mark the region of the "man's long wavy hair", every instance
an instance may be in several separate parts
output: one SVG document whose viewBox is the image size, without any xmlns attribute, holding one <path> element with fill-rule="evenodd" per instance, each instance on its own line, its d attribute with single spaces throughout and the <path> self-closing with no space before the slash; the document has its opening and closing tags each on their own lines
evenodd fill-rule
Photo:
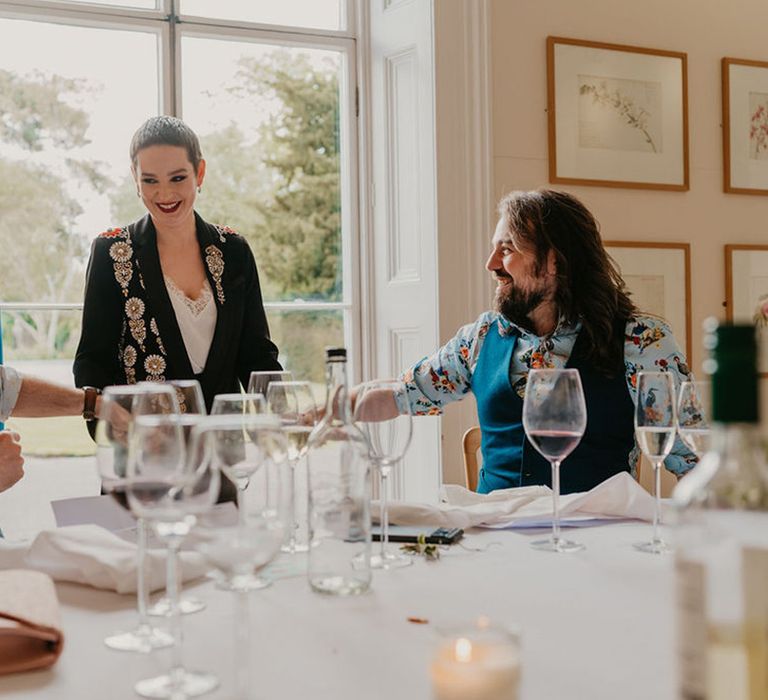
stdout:
<svg viewBox="0 0 768 700">
<path fill-rule="evenodd" d="M 499 202 L 499 214 L 508 225 L 515 248 L 533 251 L 536 257 L 536 274 L 545 272 L 549 250 L 554 251 L 557 274 L 555 298 L 558 313 L 569 325 L 581 320 L 585 355 L 598 372 L 612 377 L 623 371 L 623 326 L 637 311 L 615 264 L 604 248 L 596 219 L 578 199 L 567 193 L 544 189 L 509 193 Z"/>
</svg>

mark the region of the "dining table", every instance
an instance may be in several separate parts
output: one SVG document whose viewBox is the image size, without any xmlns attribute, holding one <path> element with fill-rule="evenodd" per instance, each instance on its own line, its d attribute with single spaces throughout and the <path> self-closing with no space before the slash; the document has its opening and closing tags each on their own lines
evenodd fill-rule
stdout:
<svg viewBox="0 0 768 700">
<path fill-rule="evenodd" d="M 587 545 L 583 551 L 565 554 L 533 550 L 529 543 L 543 531 L 524 529 L 470 529 L 458 544 L 442 547 L 436 561 L 417 555 L 410 567 L 374 572 L 369 592 L 353 597 L 329 597 L 311 592 L 305 574 L 307 554 L 282 555 L 273 566 L 273 585 L 245 595 L 221 590 L 207 577 L 186 584 L 184 589 L 207 603 L 203 612 L 183 616 L 183 660 L 189 669 L 216 673 L 221 684 L 207 699 L 428 700 L 431 696 L 430 665 L 445 633 L 485 617 L 494 626 L 519 634 L 521 679 L 519 697 L 528 700 L 663 700 L 676 697 L 676 670 L 673 556 L 646 554 L 633 549 L 633 543 L 649 538 L 649 523 L 626 521 L 570 529 L 568 535 Z M 66 642 L 58 662 L 47 670 L 0 677 L 0 697 L 33 700 L 76 700 L 136 698 L 133 687 L 137 680 L 165 672 L 171 662 L 168 649 L 146 654 L 112 651 L 102 641 L 115 630 L 130 628 L 136 621 L 135 597 L 60 581 L 56 585 Z"/>
</svg>

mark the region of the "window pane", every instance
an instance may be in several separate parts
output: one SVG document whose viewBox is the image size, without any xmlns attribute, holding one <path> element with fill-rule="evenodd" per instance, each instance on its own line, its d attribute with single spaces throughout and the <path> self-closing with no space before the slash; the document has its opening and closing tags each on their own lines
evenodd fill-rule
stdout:
<svg viewBox="0 0 768 700">
<path fill-rule="evenodd" d="M 157 34 L 90 28 L 0 18 L 0 126 L 0 248 L 4 262 L 0 276 L 0 301 L 81 302 L 84 272 L 91 238 L 111 225 L 128 222 L 113 219 L 113 214 L 136 206 L 135 188 L 124 190 L 123 177 L 129 171 L 128 148 L 131 135 L 143 120 L 158 112 Z"/>
<path fill-rule="evenodd" d="M 135 9 L 159 9 L 158 4 L 160 0 L 64 0 L 64 2 L 79 5 L 97 5 L 117 7 L 125 7 Z"/>
<path fill-rule="evenodd" d="M 344 346 L 344 334 L 343 311 L 268 311 L 268 320 L 272 338 L 280 350 L 279 359 L 285 368 L 293 372 L 296 380 L 309 381 L 318 387 L 325 387 L 325 347 L 330 346 Z M 324 400 L 323 392 L 318 389 L 315 393 L 317 398 Z"/>
<path fill-rule="evenodd" d="M 0 311 L 2 323 L 4 358 L 7 364 L 25 374 L 29 374 L 73 387 L 72 360 L 80 333 L 81 314 L 79 310 L 47 311 Z M 55 418 L 37 419 L 10 418 L 6 426 L 16 430 L 21 436 L 25 455 L 45 456 L 78 456 L 94 454 L 94 445 L 80 416 Z"/>
<path fill-rule="evenodd" d="M 180 13 L 204 17 L 238 21 L 242 21 L 330 30 L 340 30 L 345 28 L 344 13 L 345 3 L 341 0 L 218 0 L 214 4 L 209 0 L 181 0 Z"/>
<path fill-rule="evenodd" d="M 337 51 L 284 48 L 254 43 L 184 37 L 182 41 L 182 89 L 184 118 L 200 136 L 207 167 L 205 184 L 197 205 L 204 218 L 230 226 L 247 238 L 256 256 L 265 300 L 342 300 L 341 215 L 339 129 L 339 91 L 342 57 Z"/>
</svg>

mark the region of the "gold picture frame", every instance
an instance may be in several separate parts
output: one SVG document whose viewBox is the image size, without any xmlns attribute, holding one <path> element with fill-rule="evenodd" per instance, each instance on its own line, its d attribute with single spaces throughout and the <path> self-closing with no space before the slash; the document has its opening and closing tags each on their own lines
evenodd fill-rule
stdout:
<svg viewBox="0 0 768 700">
<path fill-rule="evenodd" d="M 730 193 L 768 196 L 768 62 L 729 58 L 723 58 L 721 62 L 722 78 L 723 160 L 724 192 Z"/>
<path fill-rule="evenodd" d="M 689 190 L 689 162 L 687 84 L 687 54 L 678 52 L 550 36 L 547 40 L 547 60 L 549 179 L 551 183 L 680 191 Z"/>
<path fill-rule="evenodd" d="M 725 244 L 726 317 L 728 321 L 751 322 L 757 325 L 761 339 L 759 348 L 758 369 L 761 377 L 768 377 L 768 313 L 758 320 L 758 308 L 768 301 L 768 245 L 752 244 Z"/>
<path fill-rule="evenodd" d="M 618 266 L 633 299 L 641 310 L 664 318 L 670 325 L 685 354 L 689 366 L 692 360 L 691 277 L 690 244 L 679 242 L 604 241 L 605 248 Z"/>
</svg>

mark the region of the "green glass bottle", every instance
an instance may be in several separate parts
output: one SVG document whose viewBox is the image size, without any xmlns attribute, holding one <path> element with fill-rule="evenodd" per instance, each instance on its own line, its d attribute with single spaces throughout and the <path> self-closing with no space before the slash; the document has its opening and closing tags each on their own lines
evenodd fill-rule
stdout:
<svg viewBox="0 0 768 700">
<path fill-rule="evenodd" d="M 756 335 L 754 325 L 719 325 L 712 319 L 705 323 L 705 344 L 711 353 L 703 368 L 711 377 L 712 432 L 711 446 L 694 469 L 677 485 L 674 494 L 677 516 L 675 565 L 678 615 L 679 697 L 689 700 L 755 700 L 768 698 L 768 467 L 760 434 Z"/>
</svg>

